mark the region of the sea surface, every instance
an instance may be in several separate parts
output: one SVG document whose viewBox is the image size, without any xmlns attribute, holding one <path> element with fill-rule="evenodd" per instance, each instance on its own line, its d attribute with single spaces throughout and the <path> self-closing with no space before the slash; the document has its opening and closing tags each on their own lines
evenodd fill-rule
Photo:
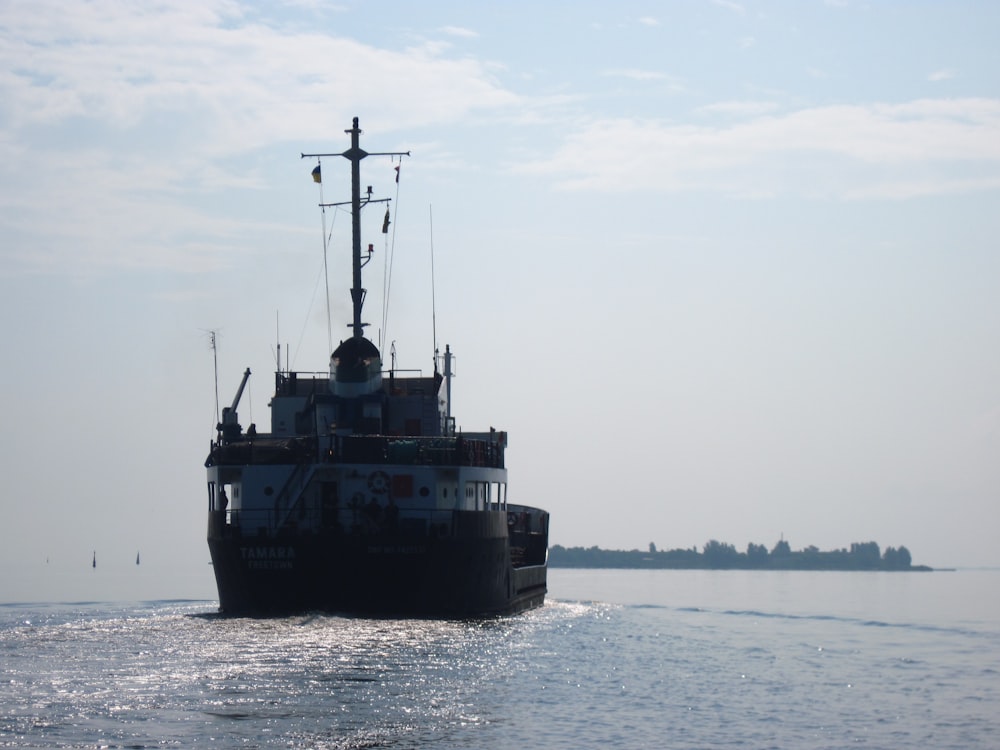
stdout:
<svg viewBox="0 0 1000 750">
<path fill-rule="evenodd" d="M 219 618 L 211 601 L 0 605 L 0 747 L 89 748 L 609 748 L 999 748 L 1000 735 L 1000 570 L 926 573 L 570 570 L 550 570 L 550 595 L 545 607 L 518 616 L 478 621 L 366 619 L 321 615 L 271 619 Z"/>
</svg>

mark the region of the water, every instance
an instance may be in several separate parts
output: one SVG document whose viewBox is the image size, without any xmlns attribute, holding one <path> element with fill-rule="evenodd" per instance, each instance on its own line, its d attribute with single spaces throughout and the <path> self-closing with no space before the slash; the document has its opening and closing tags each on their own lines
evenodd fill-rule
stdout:
<svg viewBox="0 0 1000 750">
<path fill-rule="evenodd" d="M 473 622 L 378 620 L 313 615 L 263 621 L 218 618 L 212 602 L 158 602 L 134 604 L 0 605 L 0 747 L 441 748 L 799 748 L 1000 747 L 1000 570 L 926 574 L 552 570 L 546 607 L 512 618 Z"/>
</svg>

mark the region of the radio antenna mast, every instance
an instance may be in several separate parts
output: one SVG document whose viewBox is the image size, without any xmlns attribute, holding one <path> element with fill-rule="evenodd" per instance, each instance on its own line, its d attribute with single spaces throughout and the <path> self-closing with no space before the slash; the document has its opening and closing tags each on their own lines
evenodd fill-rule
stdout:
<svg viewBox="0 0 1000 750">
<path fill-rule="evenodd" d="M 432 296 L 432 332 L 433 346 L 434 372 L 438 373 L 438 348 L 436 332 L 436 301 L 435 280 L 434 257 L 433 222 L 433 218 L 432 205 L 429 205 L 430 235 L 431 276 Z"/>
</svg>

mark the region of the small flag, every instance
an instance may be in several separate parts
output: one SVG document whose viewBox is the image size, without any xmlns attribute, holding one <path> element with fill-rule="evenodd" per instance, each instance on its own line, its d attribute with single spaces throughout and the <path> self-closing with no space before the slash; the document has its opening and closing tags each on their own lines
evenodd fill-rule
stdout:
<svg viewBox="0 0 1000 750">
<path fill-rule="evenodd" d="M 382 229 L 383 234 L 388 234 L 388 229 L 390 222 L 390 214 L 389 209 L 387 209 L 384 218 Z"/>
<path fill-rule="evenodd" d="M 396 173 L 395 177 L 395 181 L 398 185 L 399 181 L 400 171 L 400 165 L 396 165 L 394 169 Z"/>
<path fill-rule="evenodd" d="M 312 176 L 315 183 L 321 183 L 321 166 L 317 165 L 312 171 Z"/>
</svg>

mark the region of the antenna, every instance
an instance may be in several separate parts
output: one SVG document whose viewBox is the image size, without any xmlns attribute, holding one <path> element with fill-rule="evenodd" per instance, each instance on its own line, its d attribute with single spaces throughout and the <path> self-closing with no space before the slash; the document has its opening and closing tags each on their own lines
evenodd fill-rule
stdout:
<svg viewBox="0 0 1000 750">
<path fill-rule="evenodd" d="M 438 369 L 438 349 L 436 333 L 436 305 L 435 282 L 434 257 L 433 224 L 433 220 L 432 205 L 429 205 L 430 231 L 431 278 L 432 292 L 432 330 L 434 361 L 434 372 L 437 373 Z"/>
<path fill-rule="evenodd" d="M 220 421 L 219 408 L 219 390 L 218 373 L 217 350 L 217 338 L 215 329 L 208 331 L 210 342 L 210 346 L 213 353 L 215 388 L 215 401 L 216 413 L 215 424 L 218 425 Z"/>
</svg>

